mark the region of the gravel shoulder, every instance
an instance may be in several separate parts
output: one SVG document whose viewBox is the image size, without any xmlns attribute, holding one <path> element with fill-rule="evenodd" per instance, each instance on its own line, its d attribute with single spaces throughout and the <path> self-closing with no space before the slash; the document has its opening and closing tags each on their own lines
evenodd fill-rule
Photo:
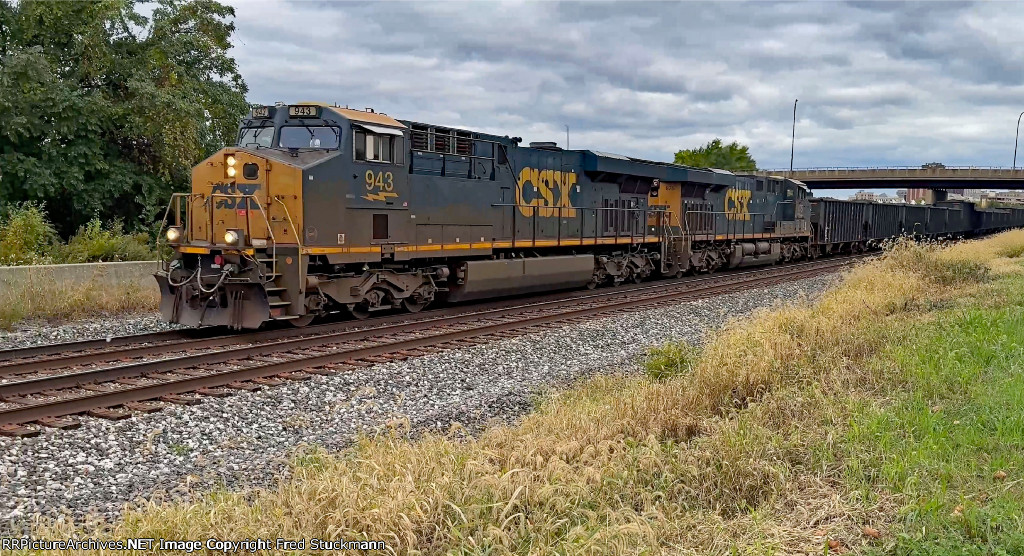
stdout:
<svg viewBox="0 0 1024 556">
<path fill-rule="evenodd" d="M 429 430 L 448 430 L 455 422 L 473 431 L 495 420 L 509 422 L 531 410 L 538 395 L 584 377 L 604 373 L 638 371 L 637 359 L 647 348 L 676 338 L 696 343 L 730 319 L 763 307 L 823 292 L 836 278 L 827 276 L 607 318 L 479 346 L 365 368 L 219 399 L 211 398 L 196 406 L 172 406 L 162 411 L 121 421 L 82 418 L 82 428 L 67 431 L 47 430 L 39 437 L 22 439 L 0 438 L 0 530 L 0 534 L 18 531 L 36 515 L 116 518 L 125 505 L 147 499 L 182 499 L 215 488 L 237 489 L 270 485 L 286 473 L 289 456 L 306 444 L 333 450 L 345 448 L 358 433 L 370 433 L 398 419 L 408 419 L 414 433 Z M 156 316 L 145 316 L 129 323 L 120 318 L 114 330 L 106 319 L 54 328 L 43 342 L 80 340 L 82 330 L 99 330 L 98 337 L 155 331 Z M 9 334 L 0 336 L 0 348 L 12 340 Z"/>
<path fill-rule="evenodd" d="M 139 314 L 130 314 L 77 321 L 59 325 L 50 324 L 44 321 L 26 321 L 17 325 L 14 330 L 8 331 L 0 330 L 0 350 L 24 348 L 42 344 L 65 343 L 83 340 L 100 339 L 165 331 L 182 327 L 162 321 L 158 312 Z"/>
</svg>

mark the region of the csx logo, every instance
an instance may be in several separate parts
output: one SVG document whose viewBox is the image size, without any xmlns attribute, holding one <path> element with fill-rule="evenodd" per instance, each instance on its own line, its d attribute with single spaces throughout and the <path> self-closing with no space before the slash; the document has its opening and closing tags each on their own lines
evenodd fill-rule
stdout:
<svg viewBox="0 0 1024 556">
<path fill-rule="evenodd" d="M 552 170 L 542 170 L 526 167 L 521 170 L 516 187 L 516 201 L 519 211 L 523 216 L 532 217 L 535 210 L 538 216 L 545 217 L 559 216 L 570 218 L 576 216 L 576 211 L 569 196 L 577 181 L 577 175 L 572 172 L 564 172 Z M 527 200 L 528 196 L 533 198 Z"/>
<path fill-rule="evenodd" d="M 239 184 L 213 184 L 212 191 L 213 194 L 229 195 L 253 195 L 260 189 L 260 184 L 249 184 L 241 183 Z M 247 209 L 247 199 L 238 199 L 230 197 L 215 197 L 215 209 Z M 253 209 L 257 208 L 255 200 L 249 208 Z"/>
<path fill-rule="evenodd" d="M 730 189 L 726 191 L 725 202 L 725 212 L 728 220 L 750 220 L 749 205 L 751 197 L 751 190 L 744 190 Z"/>
</svg>

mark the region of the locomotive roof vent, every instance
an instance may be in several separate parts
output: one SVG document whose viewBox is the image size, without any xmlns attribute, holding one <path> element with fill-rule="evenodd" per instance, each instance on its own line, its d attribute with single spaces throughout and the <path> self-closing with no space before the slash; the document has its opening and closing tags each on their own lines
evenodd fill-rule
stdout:
<svg viewBox="0 0 1024 556">
<path fill-rule="evenodd" d="M 563 150 L 558 147 L 556 142 L 546 141 L 541 142 L 530 142 L 529 145 L 530 148 L 534 148 L 541 149 L 558 151 Z"/>
</svg>

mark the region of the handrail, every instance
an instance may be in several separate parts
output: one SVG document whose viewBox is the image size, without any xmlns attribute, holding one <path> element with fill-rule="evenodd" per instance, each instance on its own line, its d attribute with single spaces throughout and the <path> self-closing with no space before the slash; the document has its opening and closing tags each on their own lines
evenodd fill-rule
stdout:
<svg viewBox="0 0 1024 556">
<path fill-rule="evenodd" d="M 212 245 L 218 245 L 214 242 L 216 238 L 214 231 L 214 211 L 215 207 L 213 201 L 215 197 L 231 198 L 236 199 L 235 207 L 238 206 L 237 199 L 245 199 L 247 236 L 250 237 L 249 211 L 251 206 L 250 202 L 254 202 L 264 220 L 269 238 L 272 244 L 271 256 L 273 263 L 271 270 L 272 275 L 277 275 L 276 269 L 277 263 L 276 250 L 277 242 L 265 209 L 256 195 L 246 194 L 234 194 L 212 193 L 209 197 L 208 202 L 210 206 L 210 224 L 209 231 Z"/>
<path fill-rule="evenodd" d="M 301 237 L 298 233 L 287 206 L 284 202 L 281 196 L 274 196 L 274 199 L 281 204 L 285 211 L 286 217 L 293 232 L 298 249 L 299 257 L 301 259 L 303 245 L 302 244 Z M 296 268 L 298 276 L 297 284 L 299 285 L 300 293 L 305 293 L 305 285 L 302 279 L 302 264 L 296 264 Z M 276 241 L 275 243 L 275 272 L 276 270 Z"/>
<path fill-rule="evenodd" d="M 520 216 L 530 220 L 531 236 L 531 243 L 537 239 L 537 227 L 540 209 L 549 209 L 560 215 L 567 209 L 578 211 L 580 237 L 578 239 L 581 245 L 589 235 L 585 234 L 586 228 L 586 216 L 588 212 L 593 212 L 595 217 L 593 238 L 615 237 L 616 238 L 629 237 L 632 243 L 637 243 L 637 233 L 636 228 L 641 228 L 645 239 L 647 234 L 648 218 L 652 213 L 662 215 L 668 211 L 666 207 L 659 206 L 646 208 L 638 207 L 553 207 L 530 205 L 514 203 L 492 203 L 492 207 L 509 208 L 512 214 L 510 235 L 513 249 L 519 246 L 515 243 L 519 240 L 516 224 L 518 209 L 524 209 L 529 211 L 530 216 Z M 599 215 L 608 213 L 603 211 L 614 211 L 614 233 L 602 230 Z M 557 221 L 556 235 L 560 238 L 562 233 L 562 218 L 551 214 L 550 218 Z M 622 227 L 629 228 L 629 236 L 624 235 Z M 632 221 L 628 219 L 630 215 L 635 217 Z M 576 241 L 577 237 L 571 240 Z"/>
<path fill-rule="evenodd" d="M 209 245 L 219 246 L 215 226 L 215 199 L 220 198 L 236 199 L 235 207 L 240 206 L 238 201 L 243 200 L 246 211 L 245 218 L 245 226 L 246 236 L 251 238 L 251 224 L 249 212 L 254 205 L 264 220 L 269 240 L 272 244 L 271 256 L 273 261 L 272 274 L 276 275 L 276 267 L 277 261 L 276 252 L 277 242 L 267 212 L 256 195 L 215 193 L 173 193 L 168 203 L 158 236 L 157 245 L 158 250 L 172 205 L 174 206 L 175 224 L 180 226 L 182 222 L 181 213 L 181 199 L 186 197 L 190 200 L 185 207 L 185 221 L 188 225 L 185 231 L 183 244 L 194 240 L 192 225 L 192 214 L 196 200 L 203 200 L 203 205 L 209 208 Z M 161 263 L 167 263 L 163 259 L 161 254 Z M 297 242 L 300 240 L 296 234 Z M 288 217 L 291 223 L 290 215 Z"/>
</svg>

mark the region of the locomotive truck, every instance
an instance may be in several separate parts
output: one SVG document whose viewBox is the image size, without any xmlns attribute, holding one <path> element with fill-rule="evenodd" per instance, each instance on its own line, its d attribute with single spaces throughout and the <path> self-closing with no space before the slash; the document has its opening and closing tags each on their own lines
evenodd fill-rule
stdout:
<svg viewBox="0 0 1024 556">
<path fill-rule="evenodd" d="M 390 308 L 416 312 L 436 300 L 462 301 L 524 293 L 635 282 L 651 277 L 782 262 L 868 248 L 881 239 L 907 233 L 922 235 L 965 234 L 1023 224 L 1024 211 L 985 212 L 965 203 L 936 207 L 880 207 L 874 204 L 812 199 L 805 185 L 795 180 L 688 167 L 591 150 L 566 150 L 553 143 L 522 144 L 522 139 L 396 119 L 382 113 L 311 102 L 254 107 L 240 125 L 237 144 L 222 149 L 193 168 L 191 192 L 172 195 L 165 216 L 165 239 L 174 252 L 155 275 L 161 290 L 161 313 L 169 323 L 251 329 L 276 320 L 303 327 L 319 316 L 343 309 L 358 319 Z"/>
</svg>

